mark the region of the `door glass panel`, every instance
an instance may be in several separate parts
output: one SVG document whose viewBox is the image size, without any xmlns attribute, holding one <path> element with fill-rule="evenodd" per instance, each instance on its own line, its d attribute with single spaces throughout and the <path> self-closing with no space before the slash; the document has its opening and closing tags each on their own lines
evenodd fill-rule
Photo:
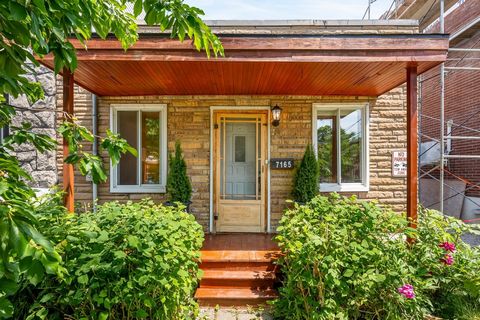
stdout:
<svg viewBox="0 0 480 320">
<path fill-rule="evenodd" d="M 246 137 L 242 135 L 237 135 L 234 140 L 235 146 L 234 145 L 235 151 L 235 162 L 245 162 L 246 160 Z"/>
<path fill-rule="evenodd" d="M 235 118 L 226 118 L 224 123 L 220 124 L 220 185 L 220 195 L 221 199 L 241 200 L 252 200 L 259 199 L 257 188 L 258 184 L 258 171 L 257 134 L 257 126 L 255 119 Z"/>
<path fill-rule="evenodd" d="M 138 111 L 118 111 L 117 116 L 118 117 L 117 124 L 117 131 L 123 139 L 124 139 L 133 147 L 138 150 L 138 127 L 137 129 L 138 123 L 137 119 L 138 115 Z M 137 185 L 138 172 L 137 163 L 137 158 L 129 153 L 124 153 L 121 157 L 118 167 L 118 175 L 117 179 L 119 185 Z"/>
</svg>

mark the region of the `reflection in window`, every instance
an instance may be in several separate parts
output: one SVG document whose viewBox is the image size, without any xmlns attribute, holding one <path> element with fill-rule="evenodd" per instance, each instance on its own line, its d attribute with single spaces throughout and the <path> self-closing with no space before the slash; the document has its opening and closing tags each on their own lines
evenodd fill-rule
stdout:
<svg viewBox="0 0 480 320">
<path fill-rule="evenodd" d="M 341 135 L 341 178 L 343 183 L 357 183 L 362 182 L 360 169 L 361 157 L 362 121 L 361 112 L 360 110 L 356 110 L 352 111 L 348 111 L 342 112 L 340 119 Z"/>
<path fill-rule="evenodd" d="M 159 112 L 142 112 L 142 151 L 143 169 L 142 184 L 158 184 L 160 176 L 159 172 L 160 142 L 160 131 Z"/>
<path fill-rule="evenodd" d="M 337 164 L 335 148 L 336 144 L 336 135 L 335 131 L 336 121 L 336 116 L 319 116 L 317 120 L 317 137 L 318 157 L 320 173 L 320 183 L 335 183 L 337 178 Z"/>
<path fill-rule="evenodd" d="M 138 149 L 138 140 L 137 136 L 138 132 L 138 123 L 137 119 L 138 113 L 137 111 L 119 111 L 117 115 L 117 131 L 123 139 L 125 139 L 133 148 Z M 121 157 L 118 167 L 118 184 L 123 185 L 138 185 L 137 176 L 138 171 L 137 168 L 137 158 L 128 152 Z"/>
</svg>

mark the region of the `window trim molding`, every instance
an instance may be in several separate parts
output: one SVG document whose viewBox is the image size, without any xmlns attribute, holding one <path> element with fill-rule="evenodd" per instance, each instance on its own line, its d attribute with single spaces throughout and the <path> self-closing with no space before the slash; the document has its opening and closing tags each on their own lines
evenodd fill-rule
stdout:
<svg viewBox="0 0 480 320">
<path fill-rule="evenodd" d="M 370 172 L 369 163 L 369 102 L 347 102 L 345 103 L 316 103 L 312 104 L 312 144 L 315 151 L 315 155 L 318 156 L 317 133 L 316 123 L 319 111 L 330 111 L 340 109 L 360 109 L 362 112 L 362 134 L 364 138 L 362 144 L 362 150 L 361 159 L 364 163 L 361 167 L 362 181 L 361 183 L 319 183 L 319 192 L 369 192 L 369 176 Z M 341 176 L 341 166 L 339 163 L 337 167 Z M 336 143 L 338 144 L 340 139 L 340 135 L 337 135 L 337 139 Z M 340 157 L 337 156 L 337 163 L 340 162 Z"/>
<path fill-rule="evenodd" d="M 129 185 L 118 185 L 117 180 L 118 166 L 113 166 L 110 159 L 110 193 L 166 193 L 166 183 L 168 163 L 168 152 L 167 127 L 168 123 L 167 118 L 167 104 L 112 104 L 110 107 L 110 130 L 115 133 L 117 133 L 117 115 L 118 111 L 145 111 L 149 112 L 156 111 L 160 112 L 160 155 L 161 159 L 160 168 L 160 183 L 153 185 L 149 184 Z M 141 166 L 138 166 L 138 176 L 141 177 Z M 138 136 L 138 142 L 141 142 L 141 133 Z M 138 118 L 138 124 L 140 125 L 141 121 L 141 117 Z M 141 149 L 137 157 L 141 158 Z"/>
</svg>

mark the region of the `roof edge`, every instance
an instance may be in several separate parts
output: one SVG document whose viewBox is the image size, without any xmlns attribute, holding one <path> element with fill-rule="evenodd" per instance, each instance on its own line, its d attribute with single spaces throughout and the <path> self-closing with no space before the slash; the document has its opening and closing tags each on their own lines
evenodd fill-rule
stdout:
<svg viewBox="0 0 480 320">
<path fill-rule="evenodd" d="M 418 26 L 418 20 L 366 20 L 356 19 L 350 20 L 346 19 L 338 20 L 305 19 L 293 19 L 291 20 L 205 20 L 206 24 L 210 26 L 382 26 L 387 25 L 389 26 L 393 25 L 404 26 Z"/>
<path fill-rule="evenodd" d="M 311 19 L 298 19 L 276 20 L 267 20 L 204 20 L 207 25 L 211 27 L 286 27 L 301 26 L 336 27 L 343 27 L 347 26 L 351 27 L 358 26 L 360 27 L 365 26 L 393 26 L 414 27 L 418 27 L 419 23 L 418 20 L 408 19 L 391 19 L 387 20 L 385 19 L 381 20 L 377 19 L 372 20 L 352 19 L 353 20 L 345 19 L 333 20 Z M 146 26 L 143 20 L 139 20 L 138 23 L 142 26 Z"/>
</svg>

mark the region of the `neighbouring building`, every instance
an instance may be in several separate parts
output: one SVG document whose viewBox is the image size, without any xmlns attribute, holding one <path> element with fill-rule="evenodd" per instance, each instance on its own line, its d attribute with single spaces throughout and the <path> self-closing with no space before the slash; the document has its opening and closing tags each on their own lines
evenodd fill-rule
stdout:
<svg viewBox="0 0 480 320">
<path fill-rule="evenodd" d="M 25 95 L 22 95 L 17 98 L 7 96 L 8 102 L 16 108 L 16 115 L 11 123 L 12 127 L 21 126 L 22 122 L 27 122 L 31 124 L 33 132 L 47 134 L 52 137 L 56 137 L 56 126 L 57 122 L 56 111 L 56 96 L 57 92 L 55 76 L 52 71 L 43 66 L 36 67 L 31 66 L 36 73 L 28 74 L 29 80 L 40 83 L 44 91 L 44 99 L 35 102 L 29 101 Z M 52 151 L 44 153 L 39 153 L 32 145 L 24 144 L 16 149 L 16 155 L 23 168 L 33 176 L 32 186 L 44 192 L 58 183 L 56 152 Z M 2 128 L 2 133 L 0 136 L 7 136 L 10 128 Z"/>
<path fill-rule="evenodd" d="M 427 207 L 439 209 L 442 201 L 444 213 L 471 222 L 480 222 L 480 154 L 480 6 L 480 2 L 475 0 L 445 0 L 444 32 L 449 34 L 449 53 L 445 64 L 444 83 L 444 99 L 441 98 L 442 87 L 441 82 L 441 67 L 437 66 L 419 77 L 419 131 L 421 144 L 420 151 L 420 202 Z M 401 1 L 397 8 L 390 13 L 390 17 L 395 18 L 420 19 L 420 32 L 425 33 L 440 32 L 440 15 L 439 2 L 434 0 L 422 1 Z M 442 99 L 444 107 L 444 135 L 446 139 L 443 145 L 445 157 L 444 167 L 440 165 L 441 135 L 441 109 Z M 440 175 L 442 170 L 444 175 L 443 194 L 443 202 L 440 198 Z"/>
</svg>

